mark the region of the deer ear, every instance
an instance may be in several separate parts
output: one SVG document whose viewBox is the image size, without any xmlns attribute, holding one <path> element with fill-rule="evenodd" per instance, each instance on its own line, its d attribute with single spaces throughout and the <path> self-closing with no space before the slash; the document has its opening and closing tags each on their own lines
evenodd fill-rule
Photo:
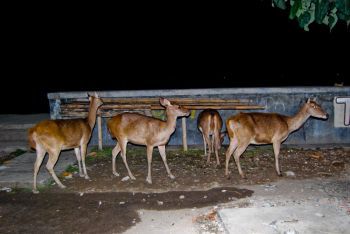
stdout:
<svg viewBox="0 0 350 234">
<path fill-rule="evenodd" d="M 87 93 L 87 98 L 88 96 L 89 101 L 91 101 L 91 94 L 89 93 Z"/>
<path fill-rule="evenodd" d="M 172 105 L 171 104 L 170 101 L 166 99 L 161 97 L 159 100 L 161 105 L 165 107 L 168 106 Z"/>
<path fill-rule="evenodd" d="M 308 98 L 307 101 L 307 103 L 310 103 L 310 98 Z"/>
<path fill-rule="evenodd" d="M 95 90 L 94 95 L 97 99 L 99 97 L 97 92 Z"/>
</svg>

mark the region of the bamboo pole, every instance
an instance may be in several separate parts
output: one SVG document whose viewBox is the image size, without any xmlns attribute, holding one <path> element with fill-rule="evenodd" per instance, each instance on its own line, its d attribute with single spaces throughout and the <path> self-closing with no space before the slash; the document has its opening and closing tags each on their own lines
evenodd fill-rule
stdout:
<svg viewBox="0 0 350 234">
<path fill-rule="evenodd" d="M 101 150 L 102 150 L 102 139 L 103 141 L 102 136 L 102 121 L 101 116 L 98 116 L 97 118 L 98 134 L 98 149 Z"/>
<path fill-rule="evenodd" d="M 179 104 L 190 103 L 242 103 L 246 102 L 247 103 L 251 103 L 251 100 L 247 99 L 231 99 L 211 98 L 168 98 L 169 102 L 174 102 Z M 159 98 L 102 98 L 103 102 L 107 104 L 107 103 L 128 104 L 159 104 Z M 89 103 L 89 99 L 72 99 L 67 101 L 67 103 Z"/>
<path fill-rule="evenodd" d="M 186 122 L 186 118 L 184 117 L 182 117 L 182 133 L 183 149 L 186 153 L 188 149 L 187 144 L 187 133 Z"/>
</svg>

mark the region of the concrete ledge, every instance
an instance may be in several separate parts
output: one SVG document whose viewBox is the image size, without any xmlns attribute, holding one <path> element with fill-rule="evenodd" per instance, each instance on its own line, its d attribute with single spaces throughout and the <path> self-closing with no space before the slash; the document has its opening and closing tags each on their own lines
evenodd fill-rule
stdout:
<svg viewBox="0 0 350 234">
<path fill-rule="evenodd" d="M 239 208 L 223 209 L 218 212 L 219 216 L 223 223 L 227 233 L 237 233 L 244 234 L 259 233 L 263 234 L 274 233 L 302 233 L 306 234 L 310 233 L 347 233 L 349 230 L 350 216 L 347 215 L 331 206 L 326 206 L 318 207 L 309 205 L 297 206 L 269 207 L 245 208 Z"/>
<path fill-rule="evenodd" d="M 199 95 L 238 94 L 257 94 L 282 93 L 286 94 L 307 93 L 317 93 L 340 92 L 350 92 L 350 87 L 291 87 L 285 88 L 281 87 L 271 88 L 224 88 L 202 89 L 179 89 L 157 90 L 136 90 L 114 91 L 96 91 L 102 97 L 129 97 L 164 96 L 171 96 L 192 95 L 190 96 Z M 79 91 L 80 92 L 66 92 L 48 93 L 48 99 L 72 98 L 83 98 L 87 97 L 87 93 L 91 93 L 95 91 L 87 91 L 83 92 Z"/>
</svg>

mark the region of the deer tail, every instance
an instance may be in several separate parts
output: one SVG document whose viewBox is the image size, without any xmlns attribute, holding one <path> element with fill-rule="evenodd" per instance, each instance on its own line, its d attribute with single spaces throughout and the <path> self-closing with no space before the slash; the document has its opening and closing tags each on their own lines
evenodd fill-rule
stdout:
<svg viewBox="0 0 350 234">
<path fill-rule="evenodd" d="M 29 129 L 28 134 L 28 141 L 30 148 L 35 149 L 36 149 L 36 144 L 35 140 L 36 136 L 35 130 L 36 129 L 33 128 Z"/>
</svg>

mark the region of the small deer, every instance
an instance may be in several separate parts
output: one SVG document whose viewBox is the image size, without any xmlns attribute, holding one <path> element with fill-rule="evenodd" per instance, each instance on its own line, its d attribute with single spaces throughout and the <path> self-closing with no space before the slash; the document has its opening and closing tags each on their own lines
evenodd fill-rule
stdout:
<svg viewBox="0 0 350 234">
<path fill-rule="evenodd" d="M 234 151 L 234 157 L 239 173 L 242 178 L 245 178 L 240 165 L 239 159 L 242 154 L 250 144 L 273 144 L 273 148 L 275 157 L 275 165 L 277 174 L 281 177 L 281 172 L 279 168 L 279 163 L 278 159 L 280 150 L 281 143 L 288 137 L 290 133 L 299 129 L 307 120 L 310 116 L 317 118 L 324 119 L 328 119 L 328 114 L 313 100 L 308 99 L 295 116 L 287 116 L 275 113 L 240 113 L 227 119 L 226 124 L 227 129 L 230 140 L 229 146 L 226 152 L 226 160 L 225 175 L 228 176 L 228 166 L 231 155 Z"/>
<path fill-rule="evenodd" d="M 205 155 L 207 156 L 207 163 L 211 162 L 210 161 L 211 152 L 215 151 L 216 158 L 217 162 L 217 165 L 220 165 L 219 157 L 218 152 L 220 150 L 222 142 L 223 142 L 225 134 L 220 132 L 223 124 L 222 119 L 218 111 L 209 109 L 201 112 L 198 117 L 197 122 L 198 128 L 202 134 L 203 138 Z M 206 147 L 208 144 L 208 151 L 209 149 L 208 155 L 207 154 Z"/>
<path fill-rule="evenodd" d="M 34 170 L 33 193 L 39 193 L 36 184 L 36 179 L 38 171 L 47 152 L 49 154 L 49 158 L 46 167 L 57 184 L 61 188 L 66 188 L 57 177 L 53 169 L 58 159 L 61 150 L 71 149 L 74 148 L 79 167 L 79 173 L 81 177 L 85 177 L 85 179 L 89 179 L 86 169 L 85 160 L 87 145 L 90 139 L 92 131 L 94 127 L 96 119 L 96 114 L 97 110 L 103 103 L 95 92 L 95 96 L 89 96 L 89 101 L 90 101 L 88 117 L 84 119 L 49 120 L 45 120 L 37 124 L 29 130 L 28 139 L 29 137 L 29 144 L 31 148 L 36 149 L 37 157 L 34 166 Z M 81 166 L 81 160 L 83 165 L 83 172 Z"/>
<path fill-rule="evenodd" d="M 149 184 L 152 184 L 151 171 L 152 156 L 153 148 L 157 146 L 167 172 L 171 179 L 175 178 L 172 174 L 167 164 L 165 149 L 165 146 L 169 139 L 171 134 L 175 131 L 177 117 L 188 116 L 190 113 L 188 109 L 176 105 L 172 105 L 168 99 L 160 98 L 160 104 L 166 108 L 167 121 L 165 121 L 135 113 L 123 113 L 115 116 L 108 121 L 107 124 L 111 136 L 117 140 L 117 144 L 112 152 L 112 168 L 114 176 L 120 176 L 116 171 L 115 161 L 117 156 L 121 151 L 121 156 L 131 179 L 135 180 L 135 179 L 128 166 L 126 158 L 126 148 L 128 142 L 139 145 L 145 145 L 147 148 L 148 174 L 146 180 Z"/>
</svg>

